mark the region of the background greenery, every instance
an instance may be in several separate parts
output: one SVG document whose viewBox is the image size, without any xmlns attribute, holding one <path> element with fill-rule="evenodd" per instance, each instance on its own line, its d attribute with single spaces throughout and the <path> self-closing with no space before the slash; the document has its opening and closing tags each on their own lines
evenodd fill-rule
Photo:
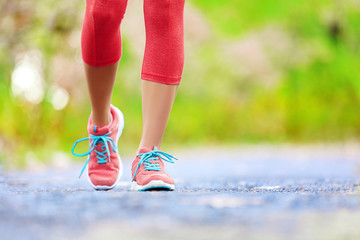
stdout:
<svg viewBox="0 0 360 240">
<path fill-rule="evenodd" d="M 352 0 L 310 0 L 300 1 L 278 0 L 187 0 L 185 14 L 186 46 L 186 61 L 182 83 L 171 116 L 164 141 L 164 147 L 222 144 L 270 142 L 276 143 L 291 142 L 320 142 L 358 140 L 360 133 L 360 2 Z M 87 135 L 86 124 L 90 109 L 80 55 L 80 35 L 85 0 L 39 1 L 1 0 L 0 8 L 0 162 L 16 166 L 25 166 L 29 155 L 48 162 L 52 152 L 61 151 L 69 153 L 75 140 Z M 140 79 L 141 58 L 132 33 L 123 31 L 123 52 L 114 92 L 113 103 L 121 108 L 125 115 L 126 125 L 119 150 L 130 154 L 135 151 L 141 135 L 141 104 Z M 44 97 L 38 104 L 31 103 L 12 89 L 12 74 L 21 58 L 27 54 L 31 56 L 35 52 L 41 62 L 39 71 L 43 79 Z M 52 103 L 54 85 L 69 93 L 69 101 L 65 108 L 56 111 Z M 133 10 L 125 15 L 124 25 L 128 17 L 141 13 Z M 127 8 L 142 4 L 142 0 L 129 0 L 132 4 Z M 78 151 L 87 149 L 85 143 Z"/>
</svg>

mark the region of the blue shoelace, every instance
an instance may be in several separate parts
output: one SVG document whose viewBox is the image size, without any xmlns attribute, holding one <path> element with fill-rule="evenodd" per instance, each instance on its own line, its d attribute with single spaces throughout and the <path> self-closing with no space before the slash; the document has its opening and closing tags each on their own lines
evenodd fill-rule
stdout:
<svg viewBox="0 0 360 240">
<path fill-rule="evenodd" d="M 167 153 L 162 151 L 157 150 L 156 146 L 152 151 L 144 153 L 139 154 L 135 157 L 141 156 L 133 177 L 132 180 L 133 181 L 135 177 L 140 166 L 142 165 L 146 166 L 143 168 L 147 171 L 160 171 L 161 169 L 159 164 L 158 159 L 159 158 L 170 163 L 174 163 L 174 159 L 178 161 L 178 159 Z"/>
<path fill-rule="evenodd" d="M 88 155 L 88 158 L 80 174 L 79 178 L 80 178 L 89 162 L 91 153 L 95 148 L 96 157 L 98 160 L 97 162 L 100 164 L 105 164 L 110 161 L 110 151 L 107 143 L 109 143 L 113 151 L 116 152 L 118 151 L 117 147 L 113 139 L 108 136 L 112 133 L 110 131 L 109 133 L 102 135 L 94 135 L 90 134 L 90 137 L 83 138 L 76 141 L 73 146 L 72 149 L 72 154 L 78 157 L 82 157 Z M 79 142 L 85 141 L 87 140 L 92 140 L 89 146 L 89 151 L 85 153 L 81 154 L 78 154 L 74 152 L 74 150 L 76 146 Z M 101 144 L 100 143 L 104 144 L 100 147 L 101 151 L 96 150 L 97 144 Z"/>
</svg>

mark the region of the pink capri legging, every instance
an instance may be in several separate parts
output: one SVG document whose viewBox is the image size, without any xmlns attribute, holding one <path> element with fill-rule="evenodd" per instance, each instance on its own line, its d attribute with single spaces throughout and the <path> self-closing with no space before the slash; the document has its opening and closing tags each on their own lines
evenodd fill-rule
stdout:
<svg viewBox="0 0 360 240">
<path fill-rule="evenodd" d="M 181 80 L 184 63 L 184 39 L 183 16 L 185 0 L 144 0 L 144 16 L 146 32 L 146 42 L 141 74 L 141 79 L 153 81 L 166 84 L 179 84 Z M 120 26 L 126 10 L 127 0 L 86 0 L 86 6 L 81 37 L 81 48 L 83 61 L 91 66 L 97 67 L 109 65 L 116 63 L 121 58 L 122 48 Z"/>
</svg>

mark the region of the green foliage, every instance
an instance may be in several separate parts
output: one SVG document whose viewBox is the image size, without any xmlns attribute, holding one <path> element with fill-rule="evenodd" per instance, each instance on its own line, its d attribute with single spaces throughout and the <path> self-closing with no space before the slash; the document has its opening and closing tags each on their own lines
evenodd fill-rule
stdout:
<svg viewBox="0 0 360 240">
<path fill-rule="evenodd" d="M 306 3 L 297 1 L 277 0 L 278 1 L 264 0 L 251 1 L 245 0 L 192 0 L 196 6 L 200 7 L 209 18 L 213 24 L 220 32 L 229 36 L 237 36 L 255 28 L 258 28 L 268 24 L 289 21 L 297 21 L 300 13 L 307 13 L 305 21 L 309 20 L 313 12 L 317 11 L 316 7 L 321 7 L 332 1 L 325 0 L 308 0 Z"/>
<path fill-rule="evenodd" d="M 342 1 L 310 0 L 303 2 L 283 0 L 274 1 L 266 0 L 249 1 L 241 0 L 189 0 L 186 5 L 198 8 L 206 18 L 204 22 L 210 24 L 206 38 L 198 42 L 190 37 L 187 43 L 186 62 L 183 79 L 171 115 L 164 140 L 164 146 L 203 144 L 212 143 L 216 144 L 260 141 L 281 142 L 289 141 L 296 142 L 339 141 L 359 138 L 360 132 L 360 13 L 360 5 L 355 1 L 346 0 Z M 2 3 L 0 19 L 0 160 L 15 165 L 25 165 L 28 151 L 35 152 L 40 159 L 48 162 L 53 151 L 60 150 L 69 153 L 74 140 L 87 136 L 86 125 L 90 110 L 85 81 L 80 65 L 70 64 L 79 60 L 79 47 L 70 46 L 71 39 L 75 37 L 75 42 L 80 40 L 76 35 L 81 29 L 84 2 L 64 0 L 60 2 L 44 1 L 40 4 L 17 2 L 10 7 L 10 1 Z M 134 153 L 141 136 L 141 105 L 140 74 L 141 60 L 135 54 L 130 36 L 123 32 L 123 55 L 120 64 L 112 102 L 121 108 L 125 115 L 126 127 L 119 144 L 121 152 Z M 45 82 L 45 96 L 43 102 L 34 105 L 19 97 L 15 97 L 11 90 L 11 74 L 15 67 L 19 53 L 33 49 L 41 50 L 42 56 L 42 65 Z M 58 79 L 64 79 L 65 83 L 58 83 L 70 93 L 70 103 L 60 111 L 54 109 L 51 100 L 51 87 Z M 61 78 L 55 66 L 59 59 L 65 62 L 63 73 L 74 72 L 72 82 L 66 84 L 66 77 Z M 87 146 L 83 143 L 76 152 L 86 151 Z M 275 73 L 274 78 L 269 78 L 270 73 Z M 255 64 L 246 65 L 254 59 Z M 188 25 L 187 28 L 197 27 Z"/>
<path fill-rule="evenodd" d="M 307 1 L 309 3 L 288 1 L 234 1 L 230 0 L 222 1 L 214 0 L 210 1 L 194 0 L 195 4 L 203 9 L 215 28 L 222 34 L 234 38 L 245 36 L 249 32 L 271 25 L 282 26 L 294 40 L 296 48 L 301 48 L 310 44 L 313 52 L 319 52 L 310 58 L 306 64 L 286 64 L 283 69 L 283 77 L 277 86 L 270 89 L 265 89 L 261 86 L 252 91 L 252 98 L 246 105 L 235 110 L 238 120 L 238 125 L 233 130 L 240 139 L 245 141 L 253 139 L 264 140 L 313 141 L 333 141 L 344 140 L 353 138 L 357 139 L 360 133 L 360 91 L 359 28 L 360 19 L 359 15 L 360 5 L 351 1 Z M 244 115 L 251 114 L 251 121 L 244 121 Z M 245 129 L 250 130 L 250 134 L 241 135 Z M 271 124 L 265 124 L 266 120 Z"/>
</svg>

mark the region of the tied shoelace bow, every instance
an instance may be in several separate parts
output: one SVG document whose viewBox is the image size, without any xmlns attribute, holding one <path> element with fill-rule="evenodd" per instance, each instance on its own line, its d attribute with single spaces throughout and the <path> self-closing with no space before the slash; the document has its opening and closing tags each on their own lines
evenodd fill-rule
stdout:
<svg viewBox="0 0 360 240">
<path fill-rule="evenodd" d="M 89 156 L 80 174 L 79 178 L 80 178 L 84 171 L 90 160 L 91 153 L 95 148 L 96 157 L 98 160 L 97 162 L 100 164 L 104 164 L 108 162 L 110 162 L 110 152 L 107 142 L 111 147 L 111 148 L 114 152 L 118 151 L 117 147 L 113 139 L 108 136 L 112 133 L 110 131 L 109 133 L 102 135 L 94 135 L 90 134 L 90 137 L 83 138 L 76 141 L 73 146 L 72 149 L 72 154 L 78 157 L 82 157 L 88 155 L 90 155 Z M 92 140 L 89 146 L 89 151 L 85 153 L 81 154 L 78 154 L 74 152 L 74 150 L 76 146 L 79 142 L 85 141 L 87 140 Z M 103 151 L 100 151 L 96 150 L 97 144 L 99 144 L 102 143 L 103 145 L 99 148 Z"/>
<path fill-rule="evenodd" d="M 137 167 L 134 174 L 132 181 L 133 181 L 136 175 L 138 170 L 141 165 L 145 165 L 144 166 L 145 171 L 160 171 L 161 169 L 158 161 L 159 159 L 157 158 L 161 158 L 161 159 L 170 163 L 174 163 L 174 159 L 178 161 L 178 159 L 167 153 L 162 151 L 157 150 L 156 146 L 152 151 L 136 155 L 136 157 L 141 156 Z"/>
</svg>

